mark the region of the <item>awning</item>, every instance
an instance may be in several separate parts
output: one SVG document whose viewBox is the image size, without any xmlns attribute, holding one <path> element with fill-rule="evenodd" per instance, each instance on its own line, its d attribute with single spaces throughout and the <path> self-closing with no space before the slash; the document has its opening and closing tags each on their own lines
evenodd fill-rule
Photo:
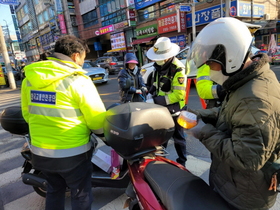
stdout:
<svg viewBox="0 0 280 210">
<path fill-rule="evenodd" d="M 261 30 L 268 29 L 276 28 L 276 23 L 277 25 L 278 20 L 261 20 L 259 21 L 254 21 L 254 23 L 263 26 L 259 29 Z"/>
<path fill-rule="evenodd" d="M 121 48 L 113 49 L 106 52 L 126 52 L 126 48 L 124 47 L 125 48 Z"/>
<path fill-rule="evenodd" d="M 144 43 L 150 42 L 153 38 L 157 37 L 155 36 L 151 36 L 153 37 L 149 37 L 141 39 L 133 40 L 135 41 L 131 42 L 132 45 Z"/>
</svg>

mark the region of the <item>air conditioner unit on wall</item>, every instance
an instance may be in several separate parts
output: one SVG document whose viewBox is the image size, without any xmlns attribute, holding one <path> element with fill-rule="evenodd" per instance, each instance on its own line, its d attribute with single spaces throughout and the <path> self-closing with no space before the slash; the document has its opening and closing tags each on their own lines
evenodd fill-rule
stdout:
<svg viewBox="0 0 280 210">
<path fill-rule="evenodd" d="M 269 20 L 270 18 L 270 14 L 264 14 L 263 18 L 264 16 L 264 20 Z"/>
</svg>

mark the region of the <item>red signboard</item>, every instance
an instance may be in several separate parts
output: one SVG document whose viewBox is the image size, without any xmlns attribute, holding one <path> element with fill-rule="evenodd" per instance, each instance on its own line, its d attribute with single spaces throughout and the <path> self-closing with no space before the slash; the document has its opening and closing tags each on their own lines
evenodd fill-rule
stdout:
<svg viewBox="0 0 280 210">
<path fill-rule="evenodd" d="M 168 15 L 157 19 L 158 25 L 158 32 L 159 34 L 166 33 L 173 31 L 177 31 L 177 15 L 176 13 L 174 14 Z M 180 12 L 179 17 L 181 31 L 186 29 L 186 22 L 184 12 Z"/>
</svg>

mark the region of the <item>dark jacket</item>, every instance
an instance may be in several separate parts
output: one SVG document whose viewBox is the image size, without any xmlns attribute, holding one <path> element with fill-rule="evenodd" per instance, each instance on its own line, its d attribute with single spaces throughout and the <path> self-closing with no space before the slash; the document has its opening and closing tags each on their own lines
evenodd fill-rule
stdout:
<svg viewBox="0 0 280 210">
<path fill-rule="evenodd" d="M 254 61 L 250 66 L 237 73 L 224 82 L 223 86 L 228 93 L 220 109 L 216 108 L 208 110 L 198 110 L 202 116 L 203 121 L 211 122 L 212 118 L 212 124 L 206 124 L 202 129 L 200 139 L 212 155 L 212 162 L 210 170 L 210 183 L 226 201 L 239 209 L 245 210 L 252 210 L 256 209 L 260 210 L 272 207 L 276 199 L 277 193 L 268 190 L 269 184 L 264 177 L 263 166 L 268 160 L 274 162 L 279 156 L 280 132 L 280 85 L 274 73 L 270 68 L 267 55 L 264 54 L 253 57 Z"/>
<path fill-rule="evenodd" d="M 120 71 L 118 75 L 119 93 L 120 97 L 120 101 L 124 103 L 129 102 L 142 102 L 144 101 L 142 97 L 138 94 L 136 92 L 137 89 L 141 89 L 146 86 L 145 85 L 142 77 L 140 73 L 140 69 L 136 66 L 134 70 L 132 70 L 128 69 L 127 61 L 128 62 L 134 60 L 139 61 L 133 53 L 127 53 L 124 58 L 125 68 Z"/>
</svg>

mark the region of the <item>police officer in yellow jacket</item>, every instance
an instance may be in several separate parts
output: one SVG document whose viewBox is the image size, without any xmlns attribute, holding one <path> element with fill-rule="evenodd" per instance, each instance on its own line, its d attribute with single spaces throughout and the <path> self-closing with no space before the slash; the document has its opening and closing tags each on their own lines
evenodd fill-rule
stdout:
<svg viewBox="0 0 280 210">
<path fill-rule="evenodd" d="M 186 142 L 183 129 L 177 122 L 177 118 L 180 113 L 180 111 L 185 105 L 186 83 L 185 66 L 174 56 L 178 54 L 180 49 L 178 45 L 171 42 L 169 38 L 165 37 L 162 37 L 157 39 L 157 40 L 153 47 L 149 49 L 147 53 L 147 57 L 151 60 L 155 61 L 154 65 L 155 69 L 153 73 L 153 84 L 150 89 L 147 98 L 146 102 L 151 103 L 162 105 L 168 108 L 173 117 L 175 125 L 175 131 L 173 136 L 175 148 L 178 155 L 179 156 L 176 161 L 184 166 L 187 159 L 186 150 Z M 167 146 L 167 144 L 163 146 Z"/>
<path fill-rule="evenodd" d="M 92 131 L 97 135 L 103 135 L 103 125 L 106 110 L 95 87 L 90 78 L 85 75 L 85 71 L 81 67 L 83 64 L 86 54 L 89 50 L 85 42 L 71 35 L 67 35 L 60 38 L 56 41 L 54 53 L 44 61 L 36 62 L 25 67 L 25 73 L 26 77 L 22 84 L 22 91 L 21 95 L 23 116 L 28 124 L 31 138 L 32 159 L 34 168 L 42 171 L 46 178 L 48 183 L 47 187 L 46 210 L 59 210 L 64 209 L 65 190 L 67 185 L 71 190 L 71 202 L 73 210 L 89 210 L 92 202 L 91 181 L 92 168 L 91 159 L 93 146 L 90 140 L 90 135 Z"/>
<path fill-rule="evenodd" d="M 199 97 L 206 100 L 207 108 L 210 108 L 220 106 L 224 98 L 226 93 L 223 89 L 221 85 L 217 84 L 210 79 L 210 69 L 208 65 L 203 65 L 198 69 L 197 74 L 197 80 L 196 87 Z"/>
</svg>

